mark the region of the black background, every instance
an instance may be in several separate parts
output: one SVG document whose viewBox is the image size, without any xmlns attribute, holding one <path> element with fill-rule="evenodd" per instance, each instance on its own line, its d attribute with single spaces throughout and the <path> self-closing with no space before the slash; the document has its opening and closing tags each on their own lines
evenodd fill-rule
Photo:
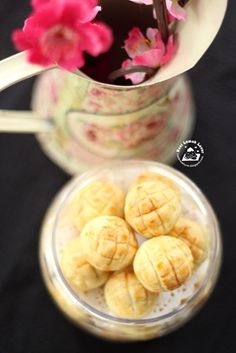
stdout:
<svg viewBox="0 0 236 353">
<path fill-rule="evenodd" d="M 197 121 L 194 136 L 205 147 L 205 160 L 198 168 L 185 168 L 176 162 L 176 167 L 192 178 L 204 191 L 214 206 L 222 224 L 224 247 L 224 261 L 221 276 L 214 294 L 201 312 L 187 325 L 169 336 L 148 342 L 135 344 L 117 344 L 103 342 L 77 329 L 64 318 L 56 308 L 48 296 L 41 279 L 38 262 L 38 238 L 40 226 L 47 207 L 58 190 L 69 178 L 65 173 L 52 163 L 42 152 L 34 137 L 29 135 L 0 134 L 0 353 L 70 353 L 95 351 L 100 353 L 125 351 L 170 353 L 174 352 L 189 353 L 232 353 L 236 351 L 236 228 L 236 210 L 235 206 L 236 194 L 236 58 L 236 0 L 230 0 L 227 15 L 223 26 L 214 43 L 204 57 L 190 73 L 193 84 L 197 108 Z M 10 33 L 13 29 L 22 25 L 24 19 L 29 11 L 28 0 L 0 0 L 0 58 L 4 58 L 15 52 L 10 41 Z M 29 108 L 32 81 L 28 81 L 7 90 L 0 95 L 0 108 L 23 109 Z"/>
</svg>

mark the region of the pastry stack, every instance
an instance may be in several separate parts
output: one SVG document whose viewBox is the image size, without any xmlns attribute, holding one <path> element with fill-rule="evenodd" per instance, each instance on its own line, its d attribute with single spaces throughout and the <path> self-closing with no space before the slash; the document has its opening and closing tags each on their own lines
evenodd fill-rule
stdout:
<svg viewBox="0 0 236 353">
<path fill-rule="evenodd" d="M 70 221 L 74 226 L 78 234 L 67 243 L 62 252 L 61 261 L 61 269 L 69 285 L 78 293 L 91 291 L 103 286 L 105 300 L 109 311 L 115 316 L 130 319 L 138 319 L 144 317 L 158 304 L 157 300 L 160 293 L 177 289 L 188 280 L 196 269 L 205 259 L 207 255 L 207 239 L 203 227 L 194 221 L 183 217 L 181 206 L 181 193 L 178 187 L 170 178 L 154 173 L 145 173 L 135 180 L 126 194 L 117 186 L 102 180 L 92 182 L 82 189 L 76 192 L 69 206 Z"/>
</svg>

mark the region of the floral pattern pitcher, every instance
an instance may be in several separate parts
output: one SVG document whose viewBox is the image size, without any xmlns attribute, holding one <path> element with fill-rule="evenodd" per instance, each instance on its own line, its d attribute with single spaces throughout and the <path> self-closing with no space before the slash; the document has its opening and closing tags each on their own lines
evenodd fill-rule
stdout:
<svg viewBox="0 0 236 353">
<path fill-rule="evenodd" d="M 193 0 L 186 8 L 188 20 L 180 23 L 176 29 L 176 35 L 178 39 L 178 48 L 176 54 L 168 64 L 160 68 L 154 76 L 139 85 L 121 86 L 103 83 L 95 81 L 79 70 L 73 73 L 61 70 L 53 65 L 48 69 L 28 63 L 24 52 L 0 61 L 0 91 L 18 82 L 35 75 L 42 74 L 37 81 L 33 94 L 32 111 L 22 112 L 0 110 L 0 131 L 11 132 L 37 133 L 36 134 L 45 152 L 58 164 L 70 173 L 82 172 L 89 167 L 113 159 L 154 159 L 162 162 L 169 163 L 176 157 L 176 149 L 179 143 L 187 138 L 191 130 L 194 116 L 194 112 L 191 91 L 187 78 L 183 74 L 197 63 L 214 39 L 222 23 L 227 5 L 227 0 Z"/>
<path fill-rule="evenodd" d="M 91 166 L 112 159 L 125 159 L 129 158 L 152 159 L 168 162 L 175 156 L 175 151 L 179 142 L 186 138 L 190 131 L 193 119 L 193 107 L 190 87 L 185 77 L 179 77 L 161 83 L 145 87 L 135 87 L 131 90 L 121 89 L 110 89 L 82 79 L 78 80 L 75 75 L 56 70 L 43 74 L 36 86 L 33 102 L 33 108 L 41 118 L 48 120 L 54 119 L 56 128 L 49 133 L 43 133 L 38 135 L 39 140 L 50 156 L 68 171 L 73 173 L 82 171 Z"/>
</svg>

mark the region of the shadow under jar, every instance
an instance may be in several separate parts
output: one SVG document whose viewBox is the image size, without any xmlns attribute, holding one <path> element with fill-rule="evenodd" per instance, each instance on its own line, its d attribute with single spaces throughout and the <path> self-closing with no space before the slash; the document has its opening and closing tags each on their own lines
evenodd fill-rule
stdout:
<svg viewBox="0 0 236 353">
<path fill-rule="evenodd" d="M 79 177 L 72 179 L 59 193 L 50 207 L 45 218 L 42 229 L 40 247 L 40 260 L 43 277 L 46 285 L 52 297 L 63 313 L 77 325 L 98 336 L 109 340 L 120 341 L 129 341 L 146 340 L 164 335 L 174 330 L 185 323 L 200 309 L 211 293 L 215 285 L 220 270 L 222 247 L 219 226 L 215 215 L 207 199 L 198 188 L 186 177 L 172 168 L 155 162 L 143 161 L 116 161 L 92 170 Z M 170 178 L 180 188 L 183 215 L 199 223 L 206 229 L 208 246 L 208 256 L 204 261 L 194 272 L 191 278 L 176 290 L 161 293 L 158 297 L 156 305 L 150 314 L 138 320 L 123 319 L 114 316 L 108 309 L 105 302 L 102 289 L 97 289 L 87 293 L 79 293 L 74 291 L 63 275 L 60 265 L 60 259 L 62 250 L 68 241 L 73 236 L 74 228 L 64 222 L 64 215 L 68 205 L 75 192 L 96 180 L 105 180 L 117 185 L 126 192 L 137 176 L 147 172 L 154 172 Z"/>
</svg>

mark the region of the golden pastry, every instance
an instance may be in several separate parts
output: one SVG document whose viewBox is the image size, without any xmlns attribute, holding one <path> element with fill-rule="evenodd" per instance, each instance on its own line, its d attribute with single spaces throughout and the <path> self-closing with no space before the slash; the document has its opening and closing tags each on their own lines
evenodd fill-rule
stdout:
<svg viewBox="0 0 236 353">
<path fill-rule="evenodd" d="M 126 270 L 126 271 L 113 274 L 108 281 L 105 286 L 104 291 L 106 302 L 111 312 L 117 316 L 130 319 L 136 319 L 141 317 L 150 312 L 154 305 L 156 301 L 157 295 L 146 290 L 144 286 L 140 283 L 135 275 L 132 270 Z"/>
<path fill-rule="evenodd" d="M 152 292 L 159 293 L 162 291 L 167 291 L 175 289 L 179 287 L 191 276 L 193 268 L 193 257 L 190 249 L 182 240 L 169 236 L 161 236 L 156 238 L 153 238 L 143 243 L 137 252 L 134 261 L 134 271 L 139 281 L 143 284 L 145 288 Z"/>
<path fill-rule="evenodd" d="M 81 234 L 81 242 L 84 252 L 89 263 L 98 269 L 105 271 L 114 271 L 123 269 L 132 263 L 138 245 L 131 227 L 121 218 L 114 216 L 100 216 L 87 223 Z"/>
<path fill-rule="evenodd" d="M 201 263 L 206 257 L 207 253 L 207 243 L 206 236 L 201 226 L 195 222 L 192 221 L 185 218 L 180 218 L 172 230 L 171 229 L 170 235 L 177 237 L 179 239 L 183 240 L 189 247 L 191 251 L 193 256 L 194 262 L 197 265 Z"/>
<path fill-rule="evenodd" d="M 76 237 L 71 239 L 65 247 L 62 254 L 61 263 L 61 268 L 64 275 L 66 279 L 71 286 L 75 291 L 88 291 L 99 287 L 103 285 L 108 279 L 109 273 L 97 270 L 88 263 L 82 251 L 80 237 Z"/>
<path fill-rule="evenodd" d="M 125 216 L 128 223 L 140 234 L 147 237 L 151 237 L 166 234 L 172 229 L 179 218 L 181 210 L 179 196 L 177 192 L 173 190 L 173 188 L 162 182 L 150 181 L 135 186 L 128 192 L 125 203 Z"/>
<path fill-rule="evenodd" d="M 145 182 L 154 181 L 158 181 L 162 182 L 166 184 L 171 188 L 178 193 L 180 193 L 180 191 L 177 185 L 169 178 L 163 175 L 152 172 L 147 172 L 141 175 L 140 175 L 135 179 L 134 184 L 135 185 L 141 184 Z"/>
<path fill-rule="evenodd" d="M 123 191 L 116 186 L 111 184 L 104 181 L 96 181 L 89 184 L 85 187 L 77 192 L 73 198 L 71 204 L 71 209 L 73 221 L 78 230 L 82 230 L 86 223 L 92 219 L 97 217 L 101 215 L 112 215 L 116 216 L 123 217 L 124 201 L 124 195 Z"/>
</svg>

